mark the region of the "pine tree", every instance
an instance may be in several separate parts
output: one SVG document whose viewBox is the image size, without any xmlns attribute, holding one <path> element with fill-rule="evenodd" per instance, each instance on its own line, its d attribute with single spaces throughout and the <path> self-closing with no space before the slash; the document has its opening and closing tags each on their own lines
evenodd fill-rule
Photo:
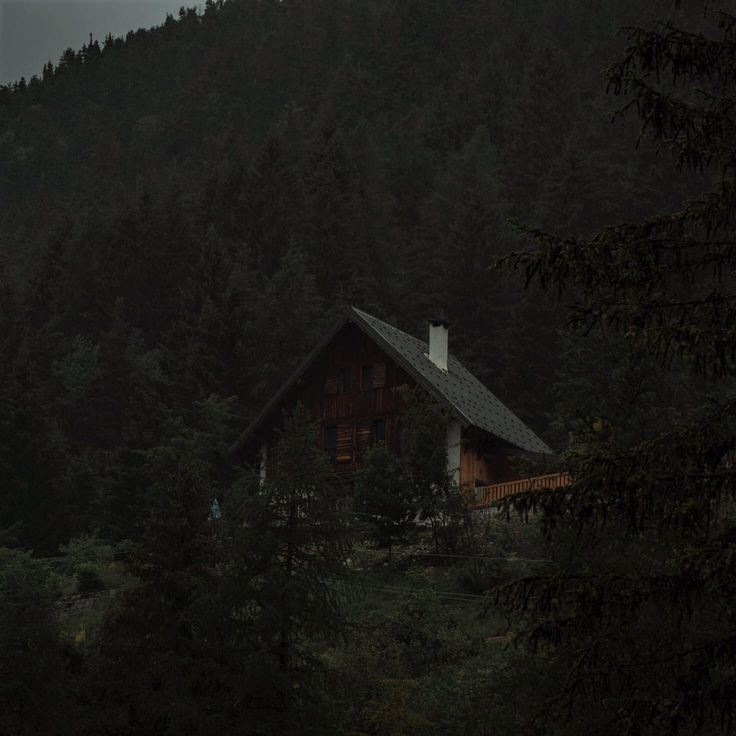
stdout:
<svg viewBox="0 0 736 736">
<path fill-rule="evenodd" d="M 204 729 L 212 702 L 218 702 L 218 681 L 213 676 L 212 652 L 201 633 L 200 612 L 215 586 L 209 512 L 219 490 L 214 477 L 217 433 L 187 426 L 179 419 L 170 428 L 170 438 L 147 453 L 148 494 L 140 536 L 130 557 L 130 571 L 137 583 L 125 590 L 109 610 L 98 637 L 98 651 L 89 674 L 93 713 L 86 722 L 91 734 L 109 727 L 122 734 L 199 733 Z M 201 407 L 205 416 L 213 407 Z M 219 406 L 217 424 L 223 420 Z"/>
<path fill-rule="evenodd" d="M 267 733 L 322 733 L 325 726 L 324 695 L 319 682 L 324 680 L 324 665 L 318 661 L 316 645 L 339 641 L 345 629 L 343 608 L 351 589 L 347 565 L 353 527 L 345 503 L 344 490 L 335 476 L 326 454 L 317 447 L 315 424 L 305 408 L 299 403 L 292 413 L 285 415 L 283 432 L 276 448 L 276 456 L 265 482 L 254 479 L 241 483 L 239 492 L 230 491 L 223 510 L 225 548 L 221 593 L 227 609 L 225 625 L 235 646 L 250 649 L 250 674 L 261 686 L 245 695 L 244 707 L 262 711 Z"/>
<path fill-rule="evenodd" d="M 408 479 L 418 520 L 429 524 L 432 532 L 432 539 L 436 552 L 454 547 L 458 535 L 466 521 L 466 509 L 456 481 L 448 465 L 446 442 L 448 412 L 420 388 L 414 388 L 403 392 L 404 407 L 400 415 L 400 435 L 401 461 L 405 468 L 403 475 Z"/>
<path fill-rule="evenodd" d="M 265 400 L 311 350 L 324 329 L 322 318 L 322 301 L 311 264 L 302 248 L 293 245 L 282 259 L 279 268 L 267 285 L 253 323 L 240 344 L 241 354 L 251 382 L 249 399 L 254 407 L 262 405 Z"/>
<path fill-rule="evenodd" d="M 356 500 L 360 515 L 360 521 L 370 525 L 373 530 L 373 536 L 378 546 L 387 548 L 390 562 L 393 544 L 405 539 L 413 528 L 417 510 L 411 481 L 406 471 L 406 466 L 401 459 L 384 447 L 374 447 L 363 457 L 363 463 L 356 480 Z"/>
<path fill-rule="evenodd" d="M 732 459 L 735 433 L 733 379 L 736 360 L 733 275 L 736 231 L 732 133 L 735 128 L 736 75 L 732 61 L 736 18 L 715 4 L 700 18 L 686 9 L 661 25 L 628 28 L 629 48 L 608 73 L 609 85 L 639 114 L 644 134 L 672 152 L 679 171 L 712 171 L 708 192 L 674 212 L 635 223 L 608 226 L 589 239 L 563 238 L 531 229 L 539 249 L 512 258 L 532 281 L 570 296 L 570 322 L 589 331 L 604 328 L 619 331 L 631 356 L 644 354 L 669 369 L 669 379 L 696 404 L 667 416 L 667 404 L 651 408 L 654 431 L 645 434 L 619 413 L 608 426 L 602 421 L 568 457 L 575 481 L 567 493 L 531 494 L 515 501 L 521 509 L 539 508 L 549 528 L 577 530 L 577 554 L 551 573 L 510 586 L 500 593 L 517 616 L 526 617 L 528 642 L 539 647 L 551 645 L 569 662 L 570 673 L 546 713 L 547 723 L 568 734 L 574 727 L 588 732 L 626 734 L 726 733 L 732 724 L 732 700 L 736 694 L 734 632 L 734 520 L 735 474 Z M 684 370 L 695 372 L 692 379 L 681 378 Z"/>
</svg>

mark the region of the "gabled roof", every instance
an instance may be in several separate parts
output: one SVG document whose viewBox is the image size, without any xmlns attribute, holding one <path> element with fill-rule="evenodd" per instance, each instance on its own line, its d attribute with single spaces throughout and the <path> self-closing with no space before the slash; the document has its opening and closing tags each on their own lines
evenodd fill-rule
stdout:
<svg viewBox="0 0 736 736">
<path fill-rule="evenodd" d="M 441 370 L 428 358 L 428 344 L 356 308 L 350 308 L 345 316 L 332 328 L 252 422 L 235 445 L 234 449 L 242 445 L 276 407 L 281 399 L 335 336 L 346 324 L 353 323 L 372 339 L 431 395 L 447 407 L 452 414 L 464 425 L 477 427 L 523 450 L 534 453 L 553 454 L 551 449 L 507 407 L 457 360 L 452 355 L 448 355 L 448 371 Z"/>
</svg>

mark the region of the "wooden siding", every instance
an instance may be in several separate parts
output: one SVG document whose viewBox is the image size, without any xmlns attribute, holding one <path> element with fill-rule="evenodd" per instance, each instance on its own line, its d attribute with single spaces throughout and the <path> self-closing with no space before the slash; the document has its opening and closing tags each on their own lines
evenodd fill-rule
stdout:
<svg viewBox="0 0 736 736">
<path fill-rule="evenodd" d="M 318 442 L 321 449 L 331 452 L 337 472 L 349 472 L 360 468 L 364 454 L 375 442 L 376 422 L 381 421 L 384 438 L 381 444 L 399 453 L 398 415 L 403 408 L 400 387 L 416 385 L 406 372 L 356 326 L 348 324 L 339 331 L 328 345 L 283 397 L 280 404 L 264 422 L 257 438 L 266 444 L 266 471 L 269 475 L 276 462 L 275 446 L 279 430 L 283 429 L 283 412 L 301 401 L 319 424 Z M 508 483 L 514 476 L 514 470 L 508 456 L 508 444 L 474 427 L 462 429 L 460 455 L 460 482 L 481 504 L 495 500 L 498 493 L 514 492 Z M 328 430 L 333 438 L 333 447 L 328 449 Z M 345 369 L 351 370 L 350 380 L 346 380 Z M 499 486 L 507 490 L 485 490 Z"/>
<path fill-rule="evenodd" d="M 301 401 L 319 422 L 319 446 L 327 451 L 327 427 L 335 427 L 337 432 L 337 446 L 333 451 L 337 471 L 359 469 L 363 455 L 373 443 L 374 422 L 381 420 L 385 421 L 385 440 L 381 443 L 398 452 L 398 437 L 396 416 L 402 408 L 401 396 L 397 389 L 402 386 L 413 386 L 414 382 L 387 354 L 355 326 L 347 325 L 336 336 L 283 399 L 281 405 L 263 425 L 263 435 L 267 438 L 269 467 L 274 461 L 273 446 L 277 430 L 283 427 L 282 411 Z M 351 373 L 350 390 L 343 393 L 346 383 L 341 379 L 349 368 Z M 369 385 L 365 385 L 369 374 Z"/>
<path fill-rule="evenodd" d="M 471 427 L 463 430 L 460 461 L 460 485 L 488 485 L 507 481 L 513 479 L 513 471 L 508 458 L 499 442 L 490 437 L 479 429 Z"/>
</svg>

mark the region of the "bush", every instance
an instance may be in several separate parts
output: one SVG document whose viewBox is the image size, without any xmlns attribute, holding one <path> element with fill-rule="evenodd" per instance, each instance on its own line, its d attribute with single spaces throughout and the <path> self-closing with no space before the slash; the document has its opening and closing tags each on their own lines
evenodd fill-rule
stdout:
<svg viewBox="0 0 736 736">
<path fill-rule="evenodd" d="M 33 557 L 30 553 L 0 548 L 0 704 L 0 733 L 6 734 L 41 732 L 53 722 L 61 675 L 61 656 L 54 607 L 54 586 L 51 574 L 45 562 Z"/>
<path fill-rule="evenodd" d="M 106 587 L 104 582 L 97 570 L 89 566 L 81 568 L 78 572 L 76 588 L 78 593 L 90 593 L 102 590 Z"/>
<path fill-rule="evenodd" d="M 67 545 L 60 545 L 59 550 L 65 558 L 65 568 L 71 575 L 80 572 L 82 568 L 91 564 L 107 564 L 113 561 L 113 548 L 94 535 L 82 535 L 82 536 L 71 539 Z"/>
</svg>

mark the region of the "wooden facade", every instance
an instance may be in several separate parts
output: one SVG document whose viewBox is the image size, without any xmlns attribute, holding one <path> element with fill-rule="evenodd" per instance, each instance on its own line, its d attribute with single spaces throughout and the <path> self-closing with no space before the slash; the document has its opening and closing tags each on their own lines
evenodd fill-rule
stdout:
<svg viewBox="0 0 736 736">
<path fill-rule="evenodd" d="M 373 340 L 354 324 L 348 322 L 314 358 L 288 389 L 260 425 L 258 433 L 266 462 L 266 473 L 273 462 L 276 437 L 283 421 L 283 412 L 301 401 L 320 424 L 319 446 L 331 456 L 338 471 L 352 471 L 360 468 L 364 453 L 373 445 L 383 445 L 400 454 L 398 416 L 402 409 L 401 387 L 413 387 L 417 382 Z M 459 457 L 459 483 L 472 487 L 500 483 L 514 478 L 507 451 L 509 444 L 473 426 L 462 428 Z"/>
<path fill-rule="evenodd" d="M 514 472 L 507 452 L 505 443 L 475 427 L 469 427 L 462 430 L 462 437 L 460 457 L 460 480 L 461 484 L 473 486 L 486 485 L 508 481 L 514 477 Z"/>
<path fill-rule="evenodd" d="M 281 400 L 278 408 L 265 420 L 261 434 L 267 447 L 267 464 L 272 460 L 276 432 L 282 425 L 282 411 L 301 401 L 320 423 L 319 444 L 333 459 L 337 470 L 348 471 L 359 468 L 366 451 L 375 444 L 384 445 L 398 452 L 397 416 L 402 407 L 399 387 L 413 383 L 408 375 L 378 346 L 353 324 L 345 326 L 316 358 Z"/>
</svg>

